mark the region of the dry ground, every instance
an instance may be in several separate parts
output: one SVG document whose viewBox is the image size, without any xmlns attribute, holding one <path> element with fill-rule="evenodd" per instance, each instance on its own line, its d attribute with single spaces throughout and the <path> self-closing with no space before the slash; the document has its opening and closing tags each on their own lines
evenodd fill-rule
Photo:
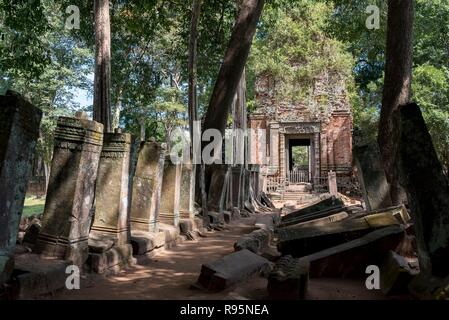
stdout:
<svg viewBox="0 0 449 320">
<path fill-rule="evenodd" d="M 217 293 L 212 293 L 191 289 L 191 285 L 197 280 L 202 264 L 219 258 L 233 252 L 233 244 L 240 236 L 253 230 L 254 218 L 249 218 L 231 222 L 228 230 L 208 233 L 206 238 L 201 238 L 197 241 L 186 241 L 168 250 L 161 251 L 154 257 L 140 257 L 137 264 L 116 275 L 107 277 L 94 274 L 90 274 L 82 278 L 80 290 L 61 292 L 52 298 L 58 299 L 186 299 L 239 299 L 243 298 L 256 299 L 266 299 L 266 293 L 267 280 L 261 277 L 257 277 L 248 281 L 233 289 Z M 385 299 L 380 292 L 366 290 L 364 284 L 364 279 L 358 280 L 336 279 L 312 279 L 309 286 L 309 299 Z"/>
</svg>

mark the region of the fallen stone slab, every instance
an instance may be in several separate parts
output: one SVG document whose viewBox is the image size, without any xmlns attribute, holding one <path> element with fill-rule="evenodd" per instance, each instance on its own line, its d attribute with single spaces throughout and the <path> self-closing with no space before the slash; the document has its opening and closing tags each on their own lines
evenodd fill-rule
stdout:
<svg viewBox="0 0 449 320">
<path fill-rule="evenodd" d="M 276 264 L 272 272 L 269 274 L 267 287 L 270 298 L 274 300 L 301 300 L 305 298 L 307 290 L 309 277 L 309 262 L 305 260 L 296 259 L 289 255 L 287 256 L 283 256 Z"/>
<path fill-rule="evenodd" d="M 309 273 L 310 277 L 337 277 L 360 276 L 366 276 L 366 270 L 367 266 L 372 265 L 380 266 L 387 256 L 390 250 L 394 251 L 399 245 L 405 234 L 404 226 L 400 225 L 393 225 L 388 227 L 373 231 L 359 238 L 312 254 L 301 258 L 301 260 L 308 261 L 310 265 Z"/>
<path fill-rule="evenodd" d="M 12 277 L 11 290 L 13 299 L 35 299 L 55 293 L 55 292 L 64 288 L 68 274 L 66 274 L 66 268 L 73 263 L 72 262 L 53 258 L 43 258 L 39 255 L 35 254 L 24 254 L 15 256 L 15 266 Z"/>
<path fill-rule="evenodd" d="M 406 258 L 401 256 L 394 251 L 390 251 L 388 254 L 386 259 L 380 269 L 381 274 L 380 281 L 380 288 L 384 294 L 388 295 L 404 293 L 408 291 L 408 286 L 411 281 L 419 272 L 418 264 L 416 258 L 414 264 L 410 263 Z"/>
<path fill-rule="evenodd" d="M 346 212 L 341 212 L 334 214 L 321 218 L 319 218 L 299 223 L 292 226 L 322 226 L 327 224 L 344 220 L 349 217 L 348 213 Z M 291 226 L 292 225 L 284 227 L 286 228 L 293 227 Z"/>
<path fill-rule="evenodd" d="M 328 209 L 338 207 L 343 208 L 344 204 L 341 198 L 334 196 L 330 196 L 322 200 L 321 200 L 299 210 L 294 211 L 282 217 L 282 223 L 285 223 L 296 218 L 309 214 L 316 212 L 322 211 Z"/>
<path fill-rule="evenodd" d="M 228 255 L 213 262 L 202 265 L 201 272 L 197 282 L 199 286 L 207 290 L 214 291 L 222 290 L 238 283 L 260 273 L 261 272 L 270 268 L 270 262 L 266 259 L 246 249 L 244 249 Z"/>
<path fill-rule="evenodd" d="M 267 249 L 271 240 L 271 232 L 265 229 L 261 229 L 253 231 L 249 234 L 245 235 L 240 238 L 235 242 L 234 247 L 235 251 L 246 249 L 254 253 L 259 254 Z"/>
<path fill-rule="evenodd" d="M 399 205 L 381 209 L 369 211 L 362 211 L 354 214 L 349 217 L 349 219 L 355 219 L 365 217 L 371 215 L 382 213 L 386 213 L 390 214 L 396 218 L 401 224 L 405 224 L 410 223 L 411 219 L 410 215 L 409 215 L 408 211 L 404 205 Z"/>
<path fill-rule="evenodd" d="M 346 208 L 339 205 L 333 207 L 327 208 L 323 210 L 315 212 L 302 215 L 295 218 L 293 218 L 287 221 L 283 221 L 280 225 L 280 227 L 285 227 L 311 221 L 318 219 L 327 217 L 344 211 L 346 212 Z"/>
<path fill-rule="evenodd" d="M 144 255 L 152 251 L 165 245 L 165 232 L 151 232 L 137 231 L 131 231 L 131 243 L 133 250 L 133 255 Z"/>
<path fill-rule="evenodd" d="M 277 230 L 278 242 L 278 250 L 284 255 L 291 255 L 295 257 L 301 257 L 347 242 L 363 236 L 372 231 L 377 229 L 393 225 L 399 225 L 399 222 L 391 214 L 385 213 L 367 216 L 362 218 L 351 220 L 345 220 L 331 223 L 319 226 L 292 226 L 288 228 L 282 228 Z"/>
</svg>

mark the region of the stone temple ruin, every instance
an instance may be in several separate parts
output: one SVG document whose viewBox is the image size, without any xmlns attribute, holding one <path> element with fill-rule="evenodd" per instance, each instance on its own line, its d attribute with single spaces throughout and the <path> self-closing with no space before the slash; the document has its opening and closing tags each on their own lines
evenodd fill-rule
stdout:
<svg viewBox="0 0 449 320">
<path fill-rule="evenodd" d="M 31 299 L 66 294 L 67 267 L 77 266 L 85 275 L 120 275 L 125 278 L 136 264 L 146 270 L 154 267 L 145 261 L 184 242 L 196 243 L 189 262 L 198 264 L 194 278 L 187 271 L 183 283 L 190 283 L 191 295 L 223 291 L 231 299 L 301 299 L 316 298 L 314 289 L 320 278 L 354 281 L 365 295 L 375 295 L 365 287 L 367 266 L 379 266 L 381 273 L 379 292 L 385 297 L 448 299 L 448 244 L 449 184 L 439 162 L 417 105 L 405 106 L 396 114 L 399 124 L 396 136 L 402 144 L 412 143 L 425 153 L 412 153 L 405 147 L 400 148 L 396 165 L 409 200 L 406 205 L 392 206 L 388 196 L 388 185 L 375 152 L 368 146 L 356 146 L 352 160 L 352 117 L 343 90 L 331 76 L 318 81 L 315 90 L 318 97 L 324 85 L 334 91 L 323 108 L 300 104 L 296 105 L 276 104 L 270 95 L 270 85 L 267 79 L 258 79 L 259 108 L 247 118 L 251 129 L 262 128 L 268 131 L 268 140 L 253 136 L 244 147 L 249 157 L 244 164 L 216 164 L 204 166 L 206 203 L 195 203 L 197 166 L 190 163 L 173 164 L 167 154 L 166 146 L 151 139 L 140 142 L 128 133 L 104 133 L 102 125 L 79 113 L 74 117 L 60 117 L 57 124 L 49 185 L 43 214 L 33 218 L 21 217 L 38 135 L 41 111 L 13 92 L 0 97 L 0 108 L 6 113 L 0 121 L 0 299 Z M 209 257 L 198 260 L 196 255 L 202 248 L 202 237 L 213 239 L 213 248 L 223 241 L 222 235 L 232 235 L 233 247 L 217 259 Z M 351 198 L 340 192 L 352 184 L 353 162 L 364 197 Z M 302 163 L 296 163 L 295 147 L 303 147 Z M 256 291 L 263 295 L 250 296 Z"/>
<path fill-rule="evenodd" d="M 259 77 L 256 83 L 256 95 L 257 109 L 249 116 L 249 125 L 252 130 L 250 160 L 253 163 L 259 164 L 267 179 L 268 188 L 283 188 L 285 184 L 310 183 L 317 187 L 327 183 L 328 172 L 335 172 L 338 178 L 339 188 L 347 187 L 352 177 L 352 119 L 351 110 L 344 83 L 333 73 L 326 74 L 316 79 L 313 86 L 312 99 L 308 102 L 288 102 L 275 98 L 275 82 L 268 77 Z M 295 164 L 293 153 L 294 147 L 303 147 L 307 154 L 304 163 Z M 265 136 L 256 133 L 261 129 L 265 130 Z"/>
</svg>

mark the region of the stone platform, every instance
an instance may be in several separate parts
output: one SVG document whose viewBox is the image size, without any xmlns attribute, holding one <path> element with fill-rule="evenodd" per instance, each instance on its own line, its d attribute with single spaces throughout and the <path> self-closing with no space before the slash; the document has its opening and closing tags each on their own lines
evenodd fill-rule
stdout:
<svg viewBox="0 0 449 320">
<path fill-rule="evenodd" d="M 66 274 L 66 269 L 69 265 L 73 265 L 71 261 L 55 259 L 56 258 L 44 258 L 36 254 L 23 254 L 15 256 L 15 266 L 12 277 L 11 288 L 11 297 L 14 299 L 37 299 L 54 293 L 65 288 L 65 284 L 68 274 Z"/>
</svg>

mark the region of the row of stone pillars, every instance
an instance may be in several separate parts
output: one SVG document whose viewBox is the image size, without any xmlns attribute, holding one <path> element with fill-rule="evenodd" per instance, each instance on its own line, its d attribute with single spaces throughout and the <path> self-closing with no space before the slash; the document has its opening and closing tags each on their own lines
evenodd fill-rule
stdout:
<svg viewBox="0 0 449 320">
<path fill-rule="evenodd" d="M 85 114 L 79 114 L 76 118 L 60 117 L 55 131 L 54 150 L 50 177 L 41 229 L 33 248 L 33 252 L 45 257 L 68 261 L 80 267 L 87 266 L 97 272 L 119 269 L 132 262 L 132 254 L 144 254 L 171 241 L 177 241 L 180 235 L 179 224 L 184 222 L 194 227 L 193 196 L 194 171 L 191 165 L 173 164 L 165 155 L 165 147 L 152 140 L 142 142 L 136 151 L 130 134 L 117 132 L 103 134 L 103 125 L 87 119 Z M 6 111 L 6 116 L 2 116 L 0 128 L 1 183 L 0 188 L 0 284 L 8 280 L 13 269 L 14 249 L 35 147 L 38 136 L 41 112 L 19 96 L 9 93 L 1 98 L 2 111 Z"/>
</svg>

